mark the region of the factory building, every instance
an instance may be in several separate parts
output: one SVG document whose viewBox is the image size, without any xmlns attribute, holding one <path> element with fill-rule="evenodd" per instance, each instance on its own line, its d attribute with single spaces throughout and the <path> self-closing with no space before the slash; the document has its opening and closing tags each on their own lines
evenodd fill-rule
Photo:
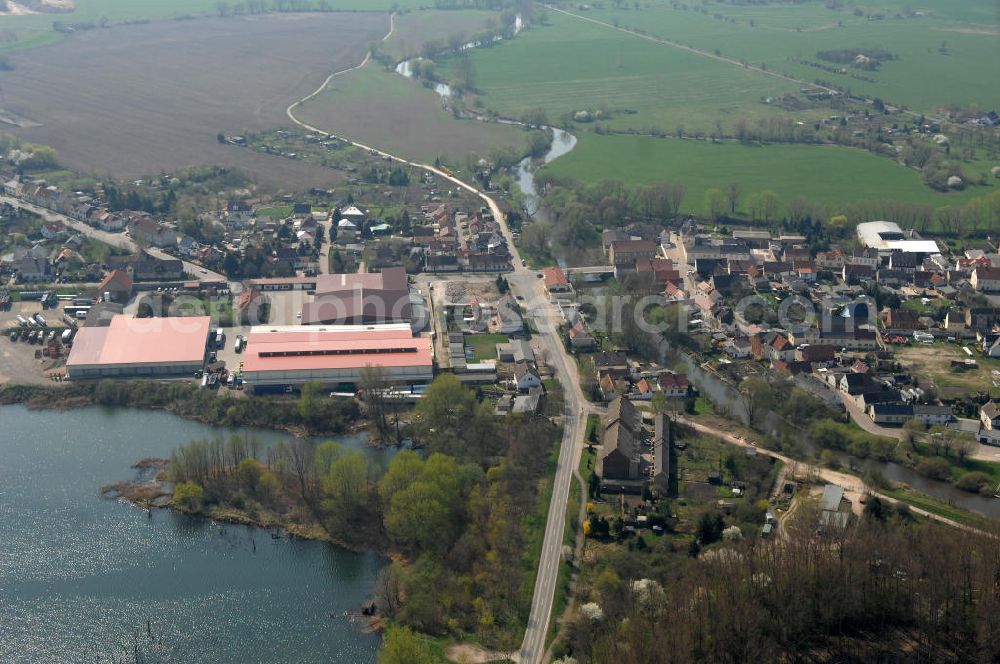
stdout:
<svg viewBox="0 0 1000 664">
<path fill-rule="evenodd" d="M 242 375 L 245 385 L 256 392 L 283 391 L 296 388 L 308 382 L 317 382 L 329 387 L 347 385 L 356 386 L 360 383 L 362 374 L 367 367 L 379 367 L 386 381 L 399 385 L 423 384 L 432 381 L 434 367 L 432 342 L 429 337 L 414 336 L 408 323 L 368 325 L 327 325 L 259 326 L 251 328 L 244 354 Z"/>
<path fill-rule="evenodd" d="M 114 377 L 162 377 L 191 376 L 204 367 L 211 324 L 211 317 L 136 318 L 126 315 L 114 315 L 107 327 L 83 327 L 77 332 L 66 366 L 70 379 L 92 379 Z"/>
</svg>

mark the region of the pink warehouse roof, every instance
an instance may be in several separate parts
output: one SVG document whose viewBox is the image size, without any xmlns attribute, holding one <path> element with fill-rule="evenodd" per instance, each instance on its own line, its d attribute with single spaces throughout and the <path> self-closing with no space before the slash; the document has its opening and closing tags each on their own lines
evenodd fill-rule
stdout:
<svg viewBox="0 0 1000 664">
<path fill-rule="evenodd" d="M 110 327 L 82 327 L 77 334 L 67 362 L 67 366 L 133 364 L 155 364 L 199 361 L 204 358 L 211 321 L 211 317 L 135 318 L 124 315 L 113 316 Z"/>
<path fill-rule="evenodd" d="M 251 332 L 244 354 L 243 367 L 244 372 L 319 369 L 339 369 L 362 368 L 370 365 L 392 367 L 429 366 L 434 362 L 431 340 L 425 337 L 413 337 L 408 328 L 385 329 L 357 326 L 332 330 L 312 328 L 301 331 L 269 331 L 264 327 Z"/>
</svg>

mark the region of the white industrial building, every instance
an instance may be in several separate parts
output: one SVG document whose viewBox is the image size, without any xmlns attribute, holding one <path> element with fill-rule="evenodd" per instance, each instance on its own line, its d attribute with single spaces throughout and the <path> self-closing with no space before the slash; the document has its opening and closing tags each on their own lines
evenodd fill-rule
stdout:
<svg viewBox="0 0 1000 664">
<path fill-rule="evenodd" d="M 856 232 L 860 242 L 867 247 L 876 249 L 882 252 L 900 251 L 910 253 L 921 253 L 930 255 L 940 253 L 940 249 L 935 241 L 922 239 L 913 231 L 903 231 L 895 222 L 879 221 L 857 224 Z"/>
</svg>

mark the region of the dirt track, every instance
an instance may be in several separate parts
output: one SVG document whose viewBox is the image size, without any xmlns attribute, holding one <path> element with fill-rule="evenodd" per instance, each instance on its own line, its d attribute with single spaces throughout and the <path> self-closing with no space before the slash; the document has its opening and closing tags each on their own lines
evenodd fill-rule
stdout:
<svg viewBox="0 0 1000 664">
<path fill-rule="evenodd" d="M 229 135 L 287 125 L 286 105 L 319 85 L 329 72 L 354 64 L 363 58 L 368 43 L 383 36 L 389 23 L 386 13 L 328 13 L 324 14 L 283 14 L 159 22 L 88 31 L 46 47 L 15 53 L 9 58 L 15 70 L 0 74 L 7 110 L 41 124 L 27 130 L 0 124 L 0 130 L 13 132 L 25 140 L 52 145 L 65 165 L 85 172 L 131 178 L 197 165 L 214 164 L 243 169 L 264 185 L 299 188 L 328 183 L 332 176 L 328 170 L 290 159 L 258 154 L 242 148 L 219 144 L 215 136 L 221 131 Z"/>
</svg>

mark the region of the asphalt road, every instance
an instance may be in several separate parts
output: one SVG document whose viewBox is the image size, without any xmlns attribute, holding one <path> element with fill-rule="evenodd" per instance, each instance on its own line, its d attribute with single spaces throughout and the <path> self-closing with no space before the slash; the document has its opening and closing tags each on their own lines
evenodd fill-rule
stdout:
<svg viewBox="0 0 1000 664">
<path fill-rule="evenodd" d="M 58 221 L 82 234 L 104 243 L 133 253 L 139 251 L 139 246 L 130 237 L 123 233 L 113 233 L 98 229 L 60 213 L 8 196 L 0 196 L 0 202 L 6 203 L 18 208 L 30 211 L 41 216 L 47 221 Z M 197 264 L 189 261 L 182 261 L 185 272 L 200 280 L 208 280 L 229 281 L 224 275 L 208 270 Z M 155 257 L 162 259 L 171 259 L 176 258 L 158 248 L 148 247 L 145 252 Z"/>
<path fill-rule="evenodd" d="M 589 409 L 580 389 L 575 362 L 566 352 L 556 331 L 560 317 L 557 307 L 550 303 L 535 272 L 524 267 L 505 218 L 495 200 L 477 188 L 429 164 L 413 162 L 342 136 L 337 136 L 296 119 L 294 111 L 299 105 L 322 92 L 335 77 L 364 66 L 371 57 L 367 55 L 359 65 L 331 74 L 317 90 L 286 108 L 286 115 L 298 126 L 321 135 L 334 137 L 394 161 L 430 172 L 478 196 L 489 208 L 499 223 L 512 256 L 514 272 L 507 277 L 513 293 L 523 298 L 522 307 L 533 319 L 538 330 L 536 337 L 545 349 L 547 360 L 564 389 L 566 409 L 564 428 L 537 574 L 532 606 L 524 639 L 520 650 L 515 657 L 522 664 L 534 664 L 542 661 L 545 654 L 545 644 L 559 572 L 570 483 L 582 450 L 586 419 Z M 391 35 L 394 28 L 394 18 L 390 17 L 390 29 L 383 41 Z"/>
</svg>

